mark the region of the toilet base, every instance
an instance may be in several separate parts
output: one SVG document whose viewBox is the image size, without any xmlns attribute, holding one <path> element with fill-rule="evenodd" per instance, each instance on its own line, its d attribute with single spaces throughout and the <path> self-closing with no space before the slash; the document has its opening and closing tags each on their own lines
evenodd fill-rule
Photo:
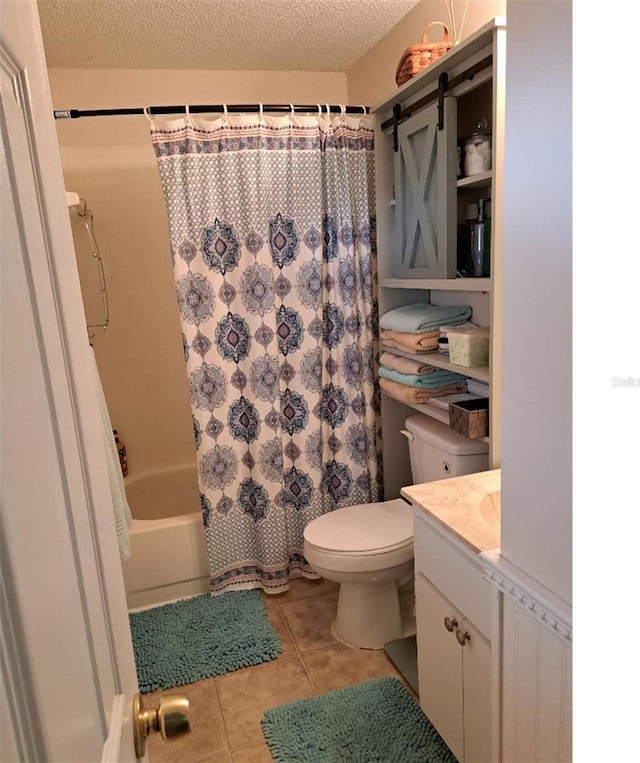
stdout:
<svg viewBox="0 0 640 763">
<path fill-rule="evenodd" d="M 403 637 L 403 621 L 397 580 L 393 579 L 383 584 L 371 585 L 343 582 L 340 587 L 336 619 L 332 627 L 332 633 L 336 639 L 348 646 L 364 649 L 382 649 L 386 643 Z"/>
</svg>

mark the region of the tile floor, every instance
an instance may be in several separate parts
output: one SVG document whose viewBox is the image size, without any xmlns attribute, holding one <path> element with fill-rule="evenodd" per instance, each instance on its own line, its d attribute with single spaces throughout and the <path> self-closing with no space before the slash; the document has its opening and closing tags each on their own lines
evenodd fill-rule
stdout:
<svg viewBox="0 0 640 763">
<path fill-rule="evenodd" d="M 267 613 L 281 641 L 283 651 L 275 660 L 171 690 L 161 690 L 144 695 L 145 706 L 152 707 L 155 699 L 163 694 L 182 693 L 190 699 L 192 732 L 184 737 L 165 742 L 157 734 L 149 739 L 147 748 L 151 763 L 272 763 L 271 754 L 262 734 L 261 721 L 264 711 L 270 707 L 323 693 L 376 677 L 388 675 L 399 678 L 411 690 L 383 651 L 356 650 L 343 646 L 332 637 L 330 630 L 335 614 L 338 586 L 328 581 L 297 579 L 286 593 L 275 596 L 265 596 Z"/>
</svg>

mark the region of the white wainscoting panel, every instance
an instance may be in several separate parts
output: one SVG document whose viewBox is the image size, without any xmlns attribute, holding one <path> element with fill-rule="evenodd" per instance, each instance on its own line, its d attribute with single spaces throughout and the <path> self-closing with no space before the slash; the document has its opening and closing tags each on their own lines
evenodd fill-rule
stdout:
<svg viewBox="0 0 640 763">
<path fill-rule="evenodd" d="M 485 577 L 496 586 L 502 597 L 502 606 L 495 609 L 496 627 L 501 634 L 500 687 L 500 760 L 506 763 L 569 763 L 572 758 L 572 631 L 570 607 L 497 553 L 482 554 L 485 565 Z"/>
</svg>

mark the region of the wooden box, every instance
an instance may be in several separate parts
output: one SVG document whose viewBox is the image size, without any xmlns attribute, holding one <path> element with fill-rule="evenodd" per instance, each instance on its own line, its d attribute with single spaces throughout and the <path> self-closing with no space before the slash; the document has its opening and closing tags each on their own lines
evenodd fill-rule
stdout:
<svg viewBox="0 0 640 763">
<path fill-rule="evenodd" d="M 450 427 L 455 431 L 471 439 L 488 436 L 489 432 L 489 398 L 480 398 L 478 399 L 462 401 L 455 403 L 450 403 L 449 407 Z"/>
</svg>

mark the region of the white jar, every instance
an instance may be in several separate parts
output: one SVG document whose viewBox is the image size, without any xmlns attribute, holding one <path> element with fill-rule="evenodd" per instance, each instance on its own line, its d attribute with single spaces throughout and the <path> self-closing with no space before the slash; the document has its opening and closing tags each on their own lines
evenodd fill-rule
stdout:
<svg viewBox="0 0 640 763">
<path fill-rule="evenodd" d="M 492 169 L 492 151 L 491 134 L 486 128 L 486 120 L 482 120 L 477 124 L 478 130 L 471 135 L 465 142 L 465 176 L 470 176 L 489 171 Z"/>
</svg>

